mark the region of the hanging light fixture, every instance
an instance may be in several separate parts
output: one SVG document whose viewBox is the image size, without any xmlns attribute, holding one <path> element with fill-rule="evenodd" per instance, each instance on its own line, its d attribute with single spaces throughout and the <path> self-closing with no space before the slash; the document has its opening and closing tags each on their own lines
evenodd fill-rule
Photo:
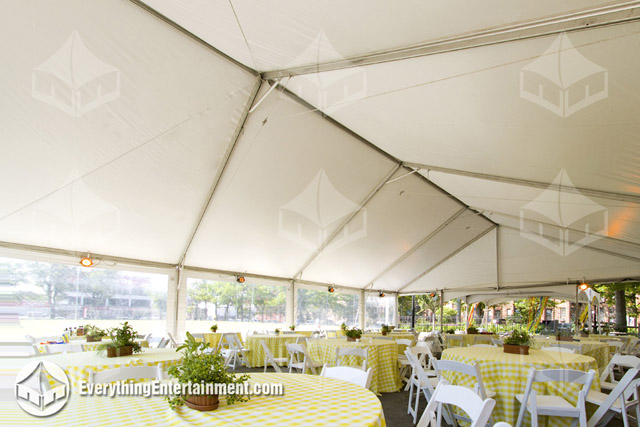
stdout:
<svg viewBox="0 0 640 427">
<path fill-rule="evenodd" d="M 82 258 L 81 257 L 80 264 L 84 267 L 92 267 L 94 264 L 90 254 L 87 254 L 87 256 Z"/>
<path fill-rule="evenodd" d="M 328 292 L 331 293 L 335 292 L 335 290 L 333 286 L 329 286 L 328 288 Z"/>
<path fill-rule="evenodd" d="M 432 298 L 434 298 L 436 295 L 436 293 L 434 292 L 432 292 L 428 295 Z"/>
<path fill-rule="evenodd" d="M 583 282 L 579 285 L 579 289 L 582 291 L 587 291 L 585 290 L 589 289 L 589 285 Z"/>
<path fill-rule="evenodd" d="M 384 291 L 380 291 L 379 293 L 379 297 L 381 298 L 386 296 L 385 295 Z"/>
<path fill-rule="evenodd" d="M 236 276 L 236 281 L 239 283 L 245 283 L 245 277 L 240 275 L 238 276 Z"/>
</svg>

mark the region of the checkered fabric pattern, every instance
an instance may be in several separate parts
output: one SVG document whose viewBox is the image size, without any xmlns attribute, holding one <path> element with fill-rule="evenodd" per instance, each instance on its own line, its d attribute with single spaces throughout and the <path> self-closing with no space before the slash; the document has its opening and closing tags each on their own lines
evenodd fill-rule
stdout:
<svg viewBox="0 0 640 427">
<path fill-rule="evenodd" d="M 307 338 L 303 335 L 297 334 L 291 334 L 287 335 L 278 336 L 266 335 L 251 335 L 247 337 L 246 348 L 250 350 L 247 356 L 250 366 L 255 367 L 260 367 L 264 366 L 265 355 L 264 350 L 260 342 L 264 341 L 275 358 L 283 358 L 289 356 L 286 347 L 286 343 L 295 343 L 298 338 Z"/>
<path fill-rule="evenodd" d="M 460 340 L 450 337 L 462 337 L 462 342 L 464 347 L 470 346 L 479 343 L 490 343 L 490 339 L 495 339 L 499 338 L 495 335 L 481 334 L 445 334 L 445 343 L 447 347 L 460 347 Z"/>
<path fill-rule="evenodd" d="M 177 364 L 182 355 L 174 349 L 168 349 L 151 349 L 145 350 L 141 353 L 135 354 L 128 356 L 109 358 L 100 355 L 96 352 L 88 352 L 61 354 L 57 354 L 42 356 L 42 360 L 50 361 L 61 367 L 66 373 L 73 389 L 78 390 L 80 380 L 88 381 L 90 371 L 98 372 L 103 370 L 129 366 L 156 366 L 159 362 L 165 370 L 170 366 Z M 24 359 L 28 361 L 34 359 Z"/>
<path fill-rule="evenodd" d="M 576 344 L 576 348 L 579 344 L 581 348 L 580 354 L 592 357 L 596 360 L 598 367 L 598 372 L 600 373 L 605 369 L 612 357 L 609 346 L 605 343 L 591 341 L 575 343 L 558 341 L 554 339 L 547 340 L 534 340 L 530 348 L 539 349 L 543 347 L 548 347 L 559 343 L 566 344 Z"/>
<path fill-rule="evenodd" d="M 82 344 L 85 351 L 97 351 L 98 346 L 102 344 L 111 342 L 111 339 L 104 339 L 99 342 L 85 342 L 87 341 L 80 342 L 80 340 L 73 340 L 72 344 Z M 38 351 L 43 354 L 46 354 L 46 344 L 38 344 Z M 137 340 L 143 348 L 149 348 L 149 343 L 145 340 Z M 83 337 L 78 337 L 81 338 Z"/>
<path fill-rule="evenodd" d="M 213 411 L 201 412 L 184 406 L 175 411 L 171 410 L 162 397 L 145 398 L 136 396 L 96 397 L 74 395 L 60 412 L 43 420 L 23 412 L 14 401 L 0 401 L 0 408 L 5 425 L 47 426 L 51 427 L 88 426 L 94 427 L 147 425 L 170 426 L 237 426 L 260 427 L 304 426 L 359 427 L 386 427 L 385 419 L 380 401 L 374 394 L 358 386 L 339 380 L 299 374 L 250 374 L 252 383 L 283 383 L 285 396 L 254 396 L 247 402 L 228 405 L 222 396 L 219 408 Z"/>
<path fill-rule="evenodd" d="M 204 341 L 208 343 L 210 347 L 215 348 L 216 348 L 223 335 L 223 333 L 205 333 L 203 334 L 204 338 Z M 242 337 L 240 332 L 237 332 L 236 334 L 240 342 L 243 343 Z M 198 342 L 201 339 L 197 339 Z"/>
<path fill-rule="evenodd" d="M 398 346 L 395 341 L 385 340 L 373 340 L 365 339 L 359 343 L 351 342 L 341 339 L 310 339 L 307 343 L 307 349 L 314 360 L 319 363 L 333 365 L 335 361 L 337 347 L 354 347 L 367 348 L 368 355 L 367 360 L 367 367 L 373 368 L 373 376 L 370 389 L 375 393 L 390 392 L 395 392 L 402 386 L 399 374 L 398 351 Z M 362 362 L 361 358 L 354 356 L 347 356 L 342 358 L 341 364 L 351 366 L 361 366 Z"/>
<path fill-rule="evenodd" d="M 518 412 L 520 407 L 518 401 L 514 398 L 516 394 L 524 393 L 529 371 L 532 367 L 538 369 L 572 369 L 586 372 L 590 369 L 598 370 L 596 362 L 592 357 L 568 353 L 552 352 L 531 349 L 529 355 L 520 355 L 504 353 L 501 348 L 456 348 L 448 349 L 443 352 L 442 359 L 457 361 L 469 364 L 478 363 L 485 389 L 495 392 L 496 405 L 492 415 L 494 422 L 504 421 L 512 425 L 516 424 Z M 573 404 L 577 403 L 577 393 L 582 386 L 563 383 L 550 383 L 546 386 L 543 384 L 533 387 L 540 393 L 560 395 Z M 476 384 L 470 376 L 452 372 L 444 372 L 442 376 L 452 383 L 472 387 Z M 555 427 L 571 425 L 569 418 L 548 417 L 548 426 Z M 599 376 L 596 374 L 592 387 L 595 390 L 600 390 Z M 526 425 L 530 425 L 530 417 L 526 416 L 524 421 Z"/>
</svg>

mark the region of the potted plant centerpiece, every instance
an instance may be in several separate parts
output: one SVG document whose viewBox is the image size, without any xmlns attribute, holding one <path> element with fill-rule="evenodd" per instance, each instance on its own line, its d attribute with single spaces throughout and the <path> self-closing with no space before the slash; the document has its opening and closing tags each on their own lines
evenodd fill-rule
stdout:
<svg viewBox="0 0 640 427">
<path fill-rule="evenodd" d="M 519 354 L 524 355 L 528 355 L 529 353 L 530 336 L 526 331 L 522 331 L 514 330 L 509 337 L 504 339 L 504 344 L 503 348 L 505 353 Z"/>
<path fill-rule="evenodd" d="M 559 341 L 573 341 L 573 335 L 571 331 L 569 330 L 559 330 L 556 335 L 556 340 Z"/>
<path fill-rule="evenodd" d="M 471 325 L 467 328 L 466 333 L 469 334 L 478 334 L 478 329 L 473 325 Z"/>
<path fill-rule="evenodd" d="M 237 375 L 227 372 L 224 359 L 219 353 L 207 352 L 208 344 L 204 342 L 199 342 L 187 331 L 187 337 L 184 343 L 175 350 L 182 351 L 184 355 L 179 364 L 170 367 L 167 372 L 180 384 L 192 384 L 192 394 L 186 394 L 190 387 L 183 387 L 181 392 L 173 396 L 164 396 L 172 409 L 186 404 L 190 408 L 202 411 L 208 411 L 218 409 L 219 402 L 218 395 L 213 393 L 214 384 L 243 384 L 249 380 L 249 374 Z M 247 401 L 250 396 L 242 394 L 228 393 L 226 397 L 227 404 Z M 206 389 L 211 386 L 211 390 Z"/>
<path fill-rule="evenodd" d="M 295 325 L 290 325 L 289 328 L 291 331 L 295 331 Z"/>
<path fill-rule="evenodd" d="M 381 329 L 381 333 L 384 337 L 385 336 L 390 332 L 390 330 L 389 326 L 385 325 L 382 325 Z"/>
<path fill-rule="evenodd" d="M 275 335 L 280 335 L 281 330 L 279 328 L 275 328 Z"/>
<path fill-rule="evenodd" d="M 348 328 L 347 327 L 346 323 L 343 322 L 340 327 L 341 330 L 344 331 Z"/>
<path fill-rule="evenodd" d="M 210 327 L 211 332 L 216 333 L 218 328 L 218 326 L 219 325 L 215 324 Z"/>
<path fill-rule="evenodd" d="M 362 335 L 363 331 L 354 327 L 355 328 L 349 329 L 348 327 L 345 331 L 345 334 L 347 338 L 347 341 L 351 341 L 353 342 L 357 340 L 355 339 L 360 339 Z"/>
<path fill-rule="evenodd" d="M 111 328 L 107 330 L 107 335 L 111 340 L 111 342 L 99 344 L 98 351 L 104 355 L 105 349 L 107 357 L 113 357 L 126 356 L 135 353 L 140 353 L 142 350 L 140 344 L 135 341 L 137 333 L 126 320 L 121 327 Z"/>
<path fill-rule="evenodd" d="M 84 330 L 86 338 L 86 342 L 98 342 L 102 341 L 102 338 L 108 334 L 102 329 L 94 325 L 85 325 Z"/>
</svg>

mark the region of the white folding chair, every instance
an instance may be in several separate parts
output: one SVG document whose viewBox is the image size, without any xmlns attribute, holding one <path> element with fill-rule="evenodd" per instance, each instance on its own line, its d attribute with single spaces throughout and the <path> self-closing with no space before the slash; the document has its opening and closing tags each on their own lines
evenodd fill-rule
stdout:
<svg viewBox="0 0 640 427">
<path fill-rule="evenodd" d="M 443 409 L 444 405 L 452 405 L 461 408 L 468 416 L 471 422 L 471 427 L 484 427 L 490 419 L 494 407 L 496 402 L 492 398 L 483 399 L 466 387 L 451 385 L 444 379 L 438 385 L 419 421 L 417 427 L 440 427 L 443 414 Z"/>
<path fill-rule="evenodd" d="M 301 370 L 301 373 L 305 373 L 308 368 L 314 375 L 317 374 L 316 368 L 318 368 L 323 365 L 316 363 L 308 353 L 305 346 L 299 344 L 291 343 L 287 343 L 286 346 L 290 357 L 289 360 L 289 373 L 292 373 L 292 369 L 297 369 Z"/>
<path fill-rule="evenodd" d="M 276 372 L 281 373 L 282 371 L 278 363 L 287 363 L 289 358 L 275 358 L 264 340 L 260 340 L 261 345 L 263 349 L 265 355 L 264 364 L 264 372 L 267 372 L 267 367 L 270 363 Z"/>
<path fill-rule="evenodd" d="M 67 343 L 69 344 L 47 344 L 45 347 L 47 354 L 68 353 L 79 352 L 83 352 L 84 348 L 83 344 Z"/>
<path fill-rule="evenodd" d="M 405 354 L 411 365 L 412 369 L 409 385 L 409 389 L 408 414 L 413 415 L 413 421 L 415 424 L 417 420 L 420 394 L 422 392 L 427 402 L 434 393 L 435 388 L 439 382 L 438 378 L 428 377 L 416 355 L 412 353 L 410 349 L 406 349 Z M 449 425 L 453 425 L 452 418 L 448 410 L 444 413 L 445 419 Z M 414 397 L 414 386 L 415 388 L 415 400 Z M 413 407 L 412 406 L 412 400 L 414 400 Z"/>
<path fill-rule="evenodd" d="M 542 347 L 541 350 L 551 352 L 574 353 L 576 353 L 576 348 L 571 348 L 556 346 L 555 345 L 553 346 Z"/>
<path fill-rule="evenodd" d="M 404 345 L 408 347 L 411 347 L 412 345 L 412 340 L 408 339 L 395 339 L 396 343 L 399 345 Z"/>
<path fill-rule="evenodd" d="M 434 360 L 433 365 L 439 379 L 442 380 L 442 372 L 451 371 L 465 374 L 475 379 L 475 383 L 472 389 L 483 399 L 495 397 L 495 392 L 490 390 L 486 390 L 484 386 L 479 368 L 477 363 L 471 364 L 448 360 Z"/>
<path fill-rule="evenodd" d="M 494 346 L 502 347 L 504 344 L 502 340 L 493 338 L 492 337 L 491 342 Z"/>
<path fill-rule="evenodd" d="M 175 348 L 179 346 L 178 340 L 174 337 L 172 333 L 168 332 L 167 332 L 170 342 L 170 346 L 171 348 Z"/>
<path fill-rule="evenodd" d="M 353 367 L 343 366 L 329 367 L 325 364 L 322 369 L 320 376 L 325 377 L 343 380 L 363 387 L 369 389 L 371 383 L 373 372 L 372 367 L 365 371 Z"/>
<path fill-rule="evenodd" d="M 633 343 L 629 343 L 626 348 L 622 353 L 626 355 L 634 355 L 634 356 L 638 355 L 639 352 L 640 354 L 640 340 L 637 340 Z"/>
<path fill-rule="evenodd" d="M 464 347 L 464 343 L 463 336 L 461 335 L 450 335 L 446 337 L 446 346 L 449 347 L 453 347 L 457 346 Z M 457 345 L 451 344 L 453 345 L 449 345 L 449 342 L 456 343 L 457 343 Z"/>
<path fill-rule="evenodd" d="M 615 348 L 615 352 L 616 354 L 620 354 L 622 353 L 625 346 L 625 342 L 615 340 L 611 340 L 606 342 L 609 347 L 613 347 Z"/>
<path fill-rule="evenodd" d="M 516 395 L 516 399 L 520 402 L 521 406 L 517 420 L 516 427 L 520 427 L 523 423 L 525 411 L 529 411 L 531 415 L 531 427 L 538 427 L 538 416 L 568 417 L 578 419 L 580 427 L 587 427 L 586 398 L 595 376 L 594 369 L 587 372 L 565 369 L 555 369 L 537 370 L 531 367 L 524 393 Z M 534 383 L 545 383 L 548 382 L 561 382 L 579 384 L 584 385 L 578 393 L 577 403 L 573 405 L 562 396 L 541 394 L 534 390 Z"/>
<path fill-rule="evenodd" d="M 220 347 L 220 352 L 225 359 L 225 364 L 235 370 L 238 362 L 243 365 L 248 367 L 247 354 L 250 350 L 243 347 L 242 344 L 235 333 L 224 333 L 218 345 L 222 345 L 224 339 L 229 346 L 228 348 Z"/>
<path fill-rule="evenodd" d="M 480 344 L 491 344 L 492 338 L 488 335 L 483 335 L 479 334 L 475 336 L 474 343 L 475 345 Z"/>
<path fill-rule="evenodd" d="M 152 333 L 148 333 L 148 334 L 144 336 L 143 341 L 145 341 L 149 342 L 152 336 Z"/>
<path fill-rule="evenodd" d="M 170 340 L 167 338 L 162 337 L 159 342 L 157 346 L 157 348 L 166 348 Z"/>
<path fill-rule="evenodd" d="M 640 358 L 630 355 L 626 355 L 614 354 L 611 360 L 603 371 L 600 378 L 601 385 L 601 389 L 606 390 L 612 390 L 617 386 L 617 381 L 615 380 L 614 371 L 616 367 L 623 368 L 633 368 L 640 369 Z"/>
<path fill-rule="evenodd" d="M 586 401 L 599 406 L 588 422 L 588 427 L 598 427 L 607 425 L 611 419 L 616 413 L 621 414 L 624 427 L 629 427 L 629 421 L 627 412 L 632 409 L 635 409 L 636 424 L 640 418 L 640 406 L 638 401 L 640 394 L 640 370 L 636 369 L 630 369 L 616 385 L 615 387 L 608 395 L 594 390 L 589 390 Z"/>
<path fill-rule="evenodd" d="M 116 368 L 95 372 L 92 370 L 89 374 L 89 384 L 107 383 L 132 379 L 155 379 L 159 381 L 163 381 L 163 370 L 161 365 L 159 362 L 156 366 L 133 366 Z"/>
<path fill-rule="evenodd" d="M 352 356 L 358 357 L 362 359 L 362 363 L 361 370 L 366 371 L 367 369 L 367 360 L 368 352 L 366 348 L 352 347 L 336 347 L 336 356 L 334 366 L 351 366 L 349 365 L 341 365 L 340 362 L 343 358 L 341 357 Z"/>
</svg>

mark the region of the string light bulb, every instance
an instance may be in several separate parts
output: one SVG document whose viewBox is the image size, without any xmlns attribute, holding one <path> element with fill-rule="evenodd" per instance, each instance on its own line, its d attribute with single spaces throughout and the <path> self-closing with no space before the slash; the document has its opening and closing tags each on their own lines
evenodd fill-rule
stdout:
<svg viewBox="0 0 640 427">
<path fill-rule="evenodd" d="M 92 259 L 89 254 L 88 253 L 86 257 L 81 258 L 80 263 L 83 267 L 92 267 L 94 264 Z"/>
</svg>

